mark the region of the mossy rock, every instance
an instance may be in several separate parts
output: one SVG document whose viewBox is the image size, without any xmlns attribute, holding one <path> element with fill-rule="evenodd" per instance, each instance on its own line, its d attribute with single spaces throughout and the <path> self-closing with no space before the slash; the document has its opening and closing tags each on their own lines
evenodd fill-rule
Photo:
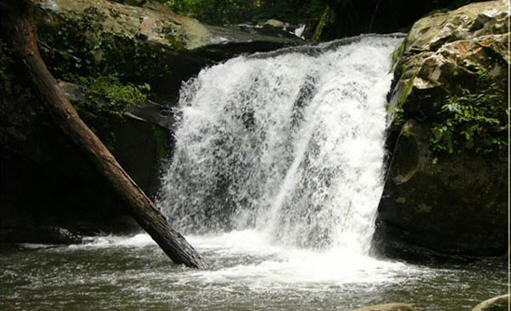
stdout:
<svg viewBox="0 0 511 311">
<path fill-rule="evenodd" d="M 53 14 L 73 23 L 80 23 L 85 15 L 92 14 L 102 17 L 94 19 L 100 24 L 102 31 L 132 38 L 141 37 L 151 43 L 178 50 L 185 48 L 192 49 L 208 44 L 211 36 L 206 27 L 194 19 L 178 15 L 158 3 L 150 2 L 145 6 L 139 7 L 108 1 L 66 0 L 33 0 L 34 4 L 44 12 L 45 17 L 51 23 Z"/>
<path fill-rule="evenodd" d="M 509 12 L 504 1 L 488 1 L 468 5 L 453 11 L 434 13 L 416 22 L 401 46 L 395 52 L 397 60 L 389 110 L 394 117 L 387 143 L 391 156 L 382 198 L 378 209 L 377 226 L 374 241 L 375 250 L 393 257 L 413 256 L 415 261 L 454 258 L 461 261 L 476 256 L 499 256 L 507 252 L 507 157 L 507 70 L 509 64 L 508 33 Z"/>
</svg>

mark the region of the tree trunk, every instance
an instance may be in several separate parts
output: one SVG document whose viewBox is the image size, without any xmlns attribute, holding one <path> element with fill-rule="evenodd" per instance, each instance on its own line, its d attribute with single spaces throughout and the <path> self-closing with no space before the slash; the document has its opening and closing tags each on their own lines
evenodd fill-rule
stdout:
<svg viewBox="0 0 511 311">
<path fill-rule="evenodd" d="M 0 12 L 2 23 L 2 28 L 5 34 L 9 38 L 16 53 L 24 64 L 29 78 L 40 95 L 46 107 L 65 136 L 72 140 L 81 151 L 92 161 L 99 172 L 113 187 L 118 194 L 122 198 L 129 213 L 175 263 L 197 268 L 204 268 L 202 260 L 196 252 L 187 242 L 182 235 L 172 229 L 162 214 L 156 209 L 154 204 L 124 170 L 103 144 L 81 119 L 52 75 L 48 70 L 38 50 L 37 41 L 36 26 L 31 17 L 31 4 L 26 0 L 0 0 Z"/>
</svg>

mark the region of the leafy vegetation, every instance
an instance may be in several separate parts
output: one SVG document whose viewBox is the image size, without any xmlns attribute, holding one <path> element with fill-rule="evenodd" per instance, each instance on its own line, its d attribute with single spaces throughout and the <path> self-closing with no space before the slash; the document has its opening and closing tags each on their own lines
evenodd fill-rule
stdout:
<svg viewBox="0 0 511 311">
<path fill-rule="evenodd" d="M 294 0 L 284 0 L 280 1 L 270 0 L 161 0 L 165 5 L 173 10 L 177 13 L 194 17 L 205 23 L 216 24 L 231 24 L 251 22 L 261 22 L 271 18 L 280 19 L 289 22 L 295 23 L 312 18 L 318 18 L 321 14 L 327 2 L 323 0 L 310 0 L 306 1 Z"/>
<path fill-rule="evenodd" d="M 40 50 L 52 73 L 59 79 L 77 84 L 87 90 L 87 103 L 82 103 L 76 107 L 79 111 L 90 111 L 95 114 L 108 114 L 120 116 L 132 106 L 147 101 L 147 95 L 151 89 L 147 79 L 151 79 L 158 75 L 167 75 L 170 71 L 162 58 L 158 59 L 159 54 L 137 40 L 126 35 L 104 31 L 102 23 L 104 18 L 99 11 L 93 8 L 89 8 L 75 21 L 64 20 L 62 16 L 52 15 L 53 21 L 42 26 L 40 30 Z"/>
<path fill-rule="evenodd" d="M 130 83 L 123 84 L 115 74 L 105 76 L 101 76 L 97 78 L 83 77 L 76 77 L 71 80 L 77 81 L 80 86 L 86 88 L 87 100 L 74 104 L 78 112 L 84 110 L 99 113 L 112 114 L 120 116 L 134 105 L 141 104 L 147 100 L 147 92 L 150 91 L 150 85 L 147 84 L 137 85 Z"/>
<path fill-rule="evenodd" d="M 116 124 L 120 124 L 125 121 L 124 117 L 124 113 L 128 112 L 133 106 L 144 103 L 147 99 L 147 95 L 150 90 L 149 84 L 143 84 L 139 85 L 131 83 L 124 83 L 120 81 L 117 75 L 113 74 L 95 78 L 78 76 L 73 76 L 70 80 L 78 84 L 80 89 L 79 93 L 81 97 L 71 103 L 80 116 L 87 124 L 102 140 L 105 145 L 112 151 L 116 138 L 113 130 Z"/>
<path fill-rule="evenodd" d="M 116 75 L 120 81 L 130 81 L 143 84 L 154 75 L 169 75 L 168 64 L 157 57 L 163 53 L 158 53 L 136 39 L 124 34 L 105 31 L 102 22 L 104 18 L 99 11 L 89 7 L 77 20 L 68 21 L 59 15 L 52 15 L 53 21 L 40 27 L 40 50 L 52 73 L 57 77 L 64 80 L 77 83 L 83 82 L 72 80 L 77 77 L 89 77 L 96 78 L 107 75 Z"/>
<path fill-rule="evenodd" d="M 496 82 L 491 80 L 486 73 L 482 72 L 479 76 L 476 87 L 472 89 L 462 89 L 461 94 L 446 97 L 438 117 L 441 121 L 433 124 L 432 135 L 430 142 L 433 151 L 439 153 L 446 153 L 451 154 L 468 149 L 478 154 L 489 154 L 504 149 L 507 144 L 507 128 L 506 101 L 504 89 L 498 86 Z"/>
<path fill-rule="evenodd" d="M 274 0 L 153 0 L 163 4 L 178 14 L 184 15 L 196 18 L 205 23 L 217 25 L 245 23 L 254 22 L 262 22 L 272 18 L 294 23 L 309 19 L 318 19 L 327 4 L 327 0 L 309 0 L 305 1 L 297 0 L 282 0 L 278 1 Z M 114 1 L 130 5 L 141 6 L 150 0 L 112 0 Z"/>
<path fill-rule="evenodd" d="M 138 40 L 120 34 L 105 31 L 102 23 L 105 17 L 96 9 L 90 7 L 77 20 L 69 21 L 58 15 L 52 15 L 49 23 L 41 25 L 39 30 L 40 38 L 39 43 L 41 52 L 51 72 L 59 79 L 76 84 L 80 87 L 83 98 L 72 103 L 76 110 L 93 131 L 100 136 L 109 149 L 113 149 L 115 137 L 112 131 L 115 124 L 124 121 L 124 113 L 128 111 L 134 106 L 145 102 L 151 89 L 149 84 L 145 82 L 148 77 L 147 73 L 157 72 L 145 66 L 156 66 L 162 70 L 158 74 L 167 74 L 166 65 L 161 65 L 156 59 L 156 54 L 150 49 L 145 46 L 138 46 Z"/>
<path fill-rule="evenodd" d="M 68 80 L 66 75 L 70 73 L 74 73 L 82 76 L 97 75 L 101 74 L 100 69 L 96 65 L 97 56 L 103 45 L 102 30 L 102 17 L 98 11 L 91 8 L 85 11 L 77 23 L 70 23 L 61 19 L 58 15 L 53 16 L 54 20 L 50 23 L 40 26 L 39 32 L 40 36 L 40 49 L 53 74 L 61 78 Z M 59 27 L 58 36 L 52 35 L 55 33 L 52 28 Z"/>
</svg>

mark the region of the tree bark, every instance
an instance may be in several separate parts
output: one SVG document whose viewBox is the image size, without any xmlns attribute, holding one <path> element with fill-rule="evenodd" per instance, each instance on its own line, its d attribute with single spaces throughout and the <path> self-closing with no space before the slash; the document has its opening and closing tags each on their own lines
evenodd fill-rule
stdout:
<svg viewBox="0 0 511 311">
<path fill-rule="evenodd" d="M 176 264 L 184 264 L 189 267 L 200 268 L 204 267 L 202 260 L 198 254 L 187 242 L 182 235 L 171 228 L 163 215 L 156 209 L 154 204 L 130 177 L 103 144 L 81 119 L 52 75 L 48 70 L 38 50 L 36 26 L 31 17 L 31 4 L 26 0 L 0 0 L 0 15 L 2 22 L 2 29 L 11 42 L 16 53 L 25 66 L 29 78 L 56 123 L 66 137 L 72 140 L 81 151 L 92 161 L 99 172 L 113 187 L 117 194 L 122 198 L 129 213 L 138 223 Z"/>
</svg>

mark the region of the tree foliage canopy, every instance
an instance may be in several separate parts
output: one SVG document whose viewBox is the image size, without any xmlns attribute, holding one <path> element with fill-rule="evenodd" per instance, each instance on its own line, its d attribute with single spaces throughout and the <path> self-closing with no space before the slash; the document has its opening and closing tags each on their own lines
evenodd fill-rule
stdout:
<svg viewBox="0 0 511 311">
<path fill-rule="evenodd" d="M 323 39 L 330 40 L 336 38 L 357 34 L 363 32 L 390 32 L 402 30 L 406 27 L 410 27 L 417 19 L 431 11 L 441 9 L 453 9 L 478 0 L 437 0 L 418 2 L 411 2 L 407 0 L 112 0 L 119 2 L 134 5 L 140 5 L 149 1 L 158 1 L 179 14 L 193 17 L 204 23 L 215 25 L 237 24 L 244 23 L 261 23 L 269 19 L 276 19 L 295 24 L 303 23 L 315 25 L 326 11 L 329 6 L 331 13 L 330 24 L 335 23 L 334 28 L 326 24 L 328 34 Z"/>
<path fill-rule="evenodd" d="M 173 10 L 177 13 L 194 17 L 205 23 L 214 24 L 231 24 L 251 22 L 260 22 L 268 19 L 273 18 L 295 23 L 312 18 L 318 18 L 327 3 L 323 0 L 309 0 L 305 1 L 297 0 L 163 0 L 164 4 Z"/>
</svg>

